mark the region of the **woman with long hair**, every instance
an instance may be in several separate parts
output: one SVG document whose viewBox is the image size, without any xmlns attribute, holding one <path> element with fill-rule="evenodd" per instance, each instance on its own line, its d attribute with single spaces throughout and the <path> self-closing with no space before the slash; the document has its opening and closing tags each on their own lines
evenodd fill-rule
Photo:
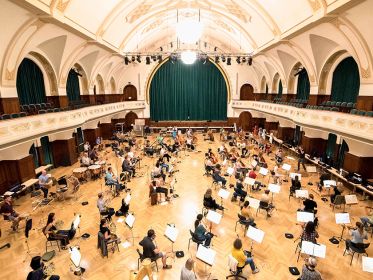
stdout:
<svg viewBox="0 0 373 280">
<path fill-rule="evenodd" d="M 61 248 L 63 249 L 67 249 L 67 245 L 69 244 L 69 240 L 68 231 L 64 230 L 57 230 L 57 228 L 55 224 L 55 213 L 51 212 L 53 213 L 49 213 L 47 220 L 46 226 L 44 227 L 43 232 L 48 238 L 50 240 L 59 240 L 61 243 Z"/>
<path fill-rule="evenodd" d="M 204 245 L 208 247 L 209 245 L 210 247 L 211 240 L 213 236 L 210 232 L 208 232 L 205 226 L 202 221 L 203 217 L 203 215 L 202 214 L 198 214 L 194 223 L 195 230 L 194 232 L 195 238 L 201 241 L 204 241 Z"/>
<path fill-rule="evenodd" d="M 316 226 L 315 222 L 309 221 L 311 222 L 307 222 L 304 228 L 301 239 L 302 241 L 306 241 L 311 242 L 316 244 L 317 242 L 317 240 L 316 240 L 319 236 L 318 232 L 316 230 Z"/>
<path fill-rule="evenodd" d="M 203 204 L 206 208 L 216 210 L 223 210 L 224 208 L 215 201 L 212 196 L 212 192 L 211 188 L 208 188 L 205 193 L 204 195 Z"/>
</svg>

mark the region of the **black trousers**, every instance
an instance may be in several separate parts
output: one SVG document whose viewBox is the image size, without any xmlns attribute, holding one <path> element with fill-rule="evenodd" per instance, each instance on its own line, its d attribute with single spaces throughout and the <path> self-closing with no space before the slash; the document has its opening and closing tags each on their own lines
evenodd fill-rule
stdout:
<svg viewBox="0 0 373 280">
<path fill-rule="evenodd" d="M 47 198 L 48 198 L 49 189 L 44 187 L 42 187 L 40 188 L 44 195 L 45 200 Z"/>
</svg>

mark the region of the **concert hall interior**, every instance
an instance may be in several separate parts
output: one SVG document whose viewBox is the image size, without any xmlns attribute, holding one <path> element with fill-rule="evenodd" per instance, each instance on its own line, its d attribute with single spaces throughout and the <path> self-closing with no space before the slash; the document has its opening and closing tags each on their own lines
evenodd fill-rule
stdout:
<svg viewBox="0 0 373 280">
<path fill-rule="evenodd" d="M 373 0 L 31 0 L 0 0 L 0 209 L 0 279 L 55 280 L 62 279 L 199 280 L 246 279 L 269 280 L 372 279 L 373 269 L 373 193 L 373 43 Z"/>
</svg>

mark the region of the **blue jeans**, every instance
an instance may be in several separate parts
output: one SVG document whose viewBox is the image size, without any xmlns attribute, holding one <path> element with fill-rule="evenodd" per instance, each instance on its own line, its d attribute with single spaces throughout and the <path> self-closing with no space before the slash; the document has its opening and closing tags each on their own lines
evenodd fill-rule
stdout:
<svg viewBox="0 0 373 280">
<path fill-rule="evenodd" d="M 369 219 L 368 217 L 361 217 L 360 219 L 363 224 L 372 225 L 372 224 Z"/>
<path fill-rule="evenodd" d="M 245 254 L 247 257 L 246 262 L 245 260 L 245 265 L 249 264 L 252 271 L 254 271 L 256 268 L 255 264 L 253 260 L 253 258 L 247 256 L 247 255 L 246 251 Z"/>
</svg>

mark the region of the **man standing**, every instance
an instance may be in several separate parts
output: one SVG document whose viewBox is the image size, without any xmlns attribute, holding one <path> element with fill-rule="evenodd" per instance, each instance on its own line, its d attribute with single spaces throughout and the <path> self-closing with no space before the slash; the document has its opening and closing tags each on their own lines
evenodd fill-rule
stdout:
<svg viewBox="0 0 373 280">
<path fill-rule="evenodd" d="M 299 156 L 298 163 L 298 171 L 300 171 L 300 165 L 301 163 L 303 167 L 306 172 L 306 168 L 304 163 L 305 161 L 305 152 L 301 146 L 300 145 L 297 149 L 298 155 Z"/>
</svg>

